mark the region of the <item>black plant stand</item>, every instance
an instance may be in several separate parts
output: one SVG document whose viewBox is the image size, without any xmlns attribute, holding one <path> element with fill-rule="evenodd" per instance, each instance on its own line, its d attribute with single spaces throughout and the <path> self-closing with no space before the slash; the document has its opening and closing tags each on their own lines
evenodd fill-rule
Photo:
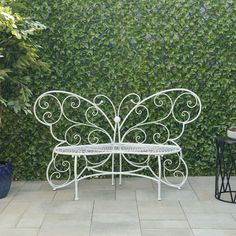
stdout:
<svg viewBox="0 0 236 236">
<path fill-rule="evenodd" d="M 216 146 L 217 150 L 216 155 L 216 168 L 215 189 L 215 198 L 222 201 L 232 203 L 236 203 L 236 177 L 232 177 L 236 175 L 236 140 L 228 138 L 229 137 L 217 137 L 216 140 Z M 234 190 L 231 187 L 233 186 Z"/>
</svg>

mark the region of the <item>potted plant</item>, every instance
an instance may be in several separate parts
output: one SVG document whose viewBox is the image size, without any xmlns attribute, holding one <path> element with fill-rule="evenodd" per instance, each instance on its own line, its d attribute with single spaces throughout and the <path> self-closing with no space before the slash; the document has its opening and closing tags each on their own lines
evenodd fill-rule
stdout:
<svg viewBox="0 0 236 236">
<path fill-rule="evenodd" d="M 232 139 L 236 139 L 236 126 L 231 126 L 233 127 L 228 128 L 227 132 L 227 136 Z"/>
<path fill-rule="evenodd" d="M 10 189 L 11 184 L 12 180 L 12 166 L 11 162 L 7 161 L 0 161 L 0 199 L 6 197 Z"/>
<path fill-rule="evenodd" d="M 19 2 L 16 5 L 14 0 L 6 0 L 4 1 L 0 1 L 0 78 L 0 129 L 2 129 L 2 122 L 5 126 L 4 115 L 6 109 L 10 109 L 17 113 L 22 111 L 26 114 L 31 114 L 30 105 L 29 101 L 32 93 L 28 85 L 31 80 L 30 75 L 37 69 L 46 69 L 48 65 L 39 59 L 38 51 L 39 45 L 36 45 L 32 39 L 32 35 L 45 29 L 44 25 L 21 16 L 20 14 L 16 13 Z M 2 160 L 0 155 L 0 198 L 5 197 L 10 189 L 12 177 L 12 165 L 10 161 L 6 160 Z"/>
<path fill-rule="evenodd" d="M 232 139 L 236 139 L 236 117 L 233 116 L 231 120 L 231 125 L 227 130 L 227 136 Z"/>
</svg>

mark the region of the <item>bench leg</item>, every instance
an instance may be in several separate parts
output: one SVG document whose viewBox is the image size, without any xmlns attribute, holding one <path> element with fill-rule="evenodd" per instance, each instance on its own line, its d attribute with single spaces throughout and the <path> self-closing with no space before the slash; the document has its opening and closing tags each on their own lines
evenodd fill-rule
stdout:
<svg viewBox="0 0 236 236">
<path fill-rule="evenodd" d="M 112 154 L 112 185 L 114 185 L 114 154 Z"/>
<path fill-rule="evenodd" d="M 78 186 L 77 171 L 77 156 L 74 156 L 74 174 L 75 188 L 75 200 L 78 200 Z"/>
<path fill-rule="evenodd" d="M 158 200 L 161 200 L 161 170 L 162 172 L 161 163 L 161 157 L 159 154 L 158 159 L 158 175 L 159 179 L 158 186 Z"/>
<path fill-rule="evenodd" d="M 122 157 L 120 153 L 119 160 L 119 173 L 120 171 L 119 178 L 119 184 L 121 184 L 122 176 L 121 171 L 122 173 Z"/>
</svg>

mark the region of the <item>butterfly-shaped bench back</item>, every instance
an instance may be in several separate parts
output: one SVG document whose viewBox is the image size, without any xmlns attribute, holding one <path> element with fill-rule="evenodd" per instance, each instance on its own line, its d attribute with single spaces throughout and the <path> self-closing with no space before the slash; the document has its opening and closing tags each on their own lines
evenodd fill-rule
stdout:
<svg viewBox="0 0 236 236">
<path fill-rule="evenodd" d="M 138 94 L 133 93 L 126 95 L 116 107 L 110 99 L 104 95 L 97 95 L 91 100 L 70 92 L 60 91 L 49 91 L 44 93 L 38 97 L 34 105 L 34 113 L 38 121 L 49 127 L 52 135 L 60 144 L 67 145 L 75 145 L 122 142 L 165 144 L 171 143 L 175 145 L 177 140 L 181 137 L 184 132 L 186 125 L 197 119 L 201 111 L 201 102 L 198 96 L 190 90 L 179 88 L 181 89 L 171 89 L 162 91 L 145 98 L 141 98 Z"/>
</svg>

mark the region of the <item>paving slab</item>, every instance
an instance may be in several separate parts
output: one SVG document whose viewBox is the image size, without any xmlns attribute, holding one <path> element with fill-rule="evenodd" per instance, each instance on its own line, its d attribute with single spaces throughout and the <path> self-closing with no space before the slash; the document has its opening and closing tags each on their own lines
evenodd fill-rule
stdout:
<svg viewBox="0 0 236 236">
<path fill-rule="evenodd" d="M 22 215 L 23 214 L 16 213 L 12 214 L 8 214 L 8 213 L 6 214 L 1 214 L 0 217 L 0 228 L 15 228 L 20 220 Z"/>
<path fill-rule="evenodd" d="M 119 213 L 111 214 L 113 213 L 105 214 L 106 213 L 100 214 L 94 214 L 92 219 L 91 234 L 93 236 L 131 236 L 141 236 L 141 234 L 138 215 L 134 213 L 129 213 L 125 212 L 127 213 Z"/>
<path fill-rule="evenodd" d="M 115 191 L 111 190 L 83 190 L 79 189 L 78 198 L 81 200 L 115 200 Z M 74 197 L 74 194 L 73 195 Z"/>
<path fill-rule="evenodd" d="M 44 219 L 46 214 L 42 213 L 29 213 L 27 212 L 22 215 L 16 226 L 18 228 L 40 228 Z"/>
<path fill-rule="evenodd" d="M 236 229 L 236 224 L 235 220 L 232 216 L 231 214 L 221 213 L 213 213 L 215 214 L 209 213 L 202 214 L 198 213 L 188 213 L 190 214 L 186 214 L 188 220 L 190 224 L 191 228 L 200 228 L 205 229 L 203 228 L 222 229 Z"/>
<path fill-rule="evenodd" d="M 159 236 L 157 235 L 164 236 L 175 236 L 179 235 L 184 236 L 195 236 L 191 233 L 193 232 L 189 229 L 156 229 L 154 230 L 142 230 L 142 236 Z"/>
<path fill-rule="evenodd" d="M 141 228 L 144 229 L 189 229 L 190 227 L 187 221 L 188 220 L 141 220 Z"/>
<path fill-rule="evenodd" d="M 115 195 L 115 199 L 118 200 L 127 200 L 136 201 L 136 192 L 135 190 L 123 189 L 116 189 Z"/>
<path fill-rule="evenodd" d="M 138 214 L 137 210 L 137 206 L 136 201 L 118 200 L 107 200 L 109 201 L 101 200 L 96 200 L 94 206 L 94 214 L 100 213 L 104 214 L 115 213 L 133 213 Z"/>
<path fill-rule="evenodd" d="M 92 217 L 91 213 L 84 214 L 86 213 L 68 214 L 50 213 L 48 213 L 44 219 L 41 228 L 61 228 L 74 227 L 78 227 L 83 226 L 90 227 L 91 221 L 91 217 Z"/>
<path fill-rule="evenodd" d="M 48 201 L 52 201 L 54 197 L 55 193 L 55 191 L 47 191 L 35 190 L 31 190 L 25 191 L 21 189 L 16 195 L 13 199 L 15 201 L 20 201 L 24 202 L 26 201 L 31 202 Z"/>
<path fill-rule="evenodd" d="M 79 185 L 79 190 L 83 191 L 86 190 L 115 190 L 115 185 L 112 185 L 111 180 L 110 178 L 106 178 L 101 179 L 88 179 L 82 180 L 80 181 L 78 187 Z M 73 184 L 72 186 L 74 187 Z"/>
<path fill-rule="evenodd" d="M 217 213 L 235 213 L 236 215 L 236 206 L 234 207 L 233 208 L 234 205 L 227 203 L 214 199 L 213 200 L 199 201 L 200 200 L 195 201 L 191 200 L 180 200 L 180 203 L 185 213 L 205 213 L 207 214 L 212 213 L 210 214 Z"/>
<path fill-rule="evenodd" d="M 194 192 L 199 200 L 214 200 L 215 182 L 215 178 L 211 176 L 205 176 L 203 177 L 189 177 L 188 180 Z"/>
<path fill-rule="evenodd" d="M 37 236 L 90 236 L 89 231 L 90 233 L 90 227 L 82 225 L 78 225 L 80 226 L 63 227 L 58 228 L 54 227 L 50 228 L 41 228 Z"/>
<path fill-rule="evenodd" d="M 10 228 L 4 229 L 0 228 L 0 235 L 3 236 L 36 236 L 38 235 L 38 231 L 40 230 L 36 229 L 20 229 Z"/>
<path fill-rule="evenodd" d="M 120 179 L 116 178 L 116 187 L 119 191 L 119 189 L 135 190 L 153 190 L 153 184 L 151 180 L 143 178 L 127 178 L 123 177 L 122 180 L 122 184 L 118 184 L 119 180 Z"/>
<path fill-rule="evenodd" d="M 165 219 L 172 220 L 184 220 L 185 216 L 183 211 L 178 201 L 160 201 L 154 200 L 152 201 L 138 201 L 138 205 L 139 215 L 141 220 L 167 220 Z"/>
<path fill-rule="evenodd" d="M 194 236 L 235 236 L 236 234 L 236 230 L 227 230 L 211 229 L 193 229 Z"/>
</svg>

